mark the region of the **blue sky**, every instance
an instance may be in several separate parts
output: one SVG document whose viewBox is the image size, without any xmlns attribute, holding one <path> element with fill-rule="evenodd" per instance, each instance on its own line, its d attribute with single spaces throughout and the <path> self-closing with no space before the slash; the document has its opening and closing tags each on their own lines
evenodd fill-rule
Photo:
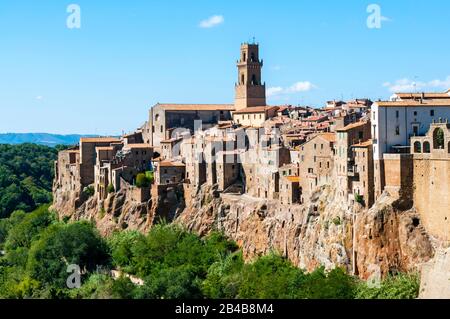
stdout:
<svg viewBox="0 0 450 319">
<path fill-rule="evenodd" d="M 446 0 L 375 0 L 371 1 L 353 0 L 338 1 L 316 0 L 279 1 L 271 0 L 173 0 L 169 1 L 137 0 L 74 0 L 70 1 L 40 0 L 0 0 L 0 132 L 34 132 L 116 134 L 134 129 L 146 120 L 149 107 L 158 102 L 187 103 L 232 103 L 234 96 L 234 83 L 237 77 L 235 63 L 239 55 L 239 45 L 255 36 L 261 47 L 261 56 L 264 60 L 263 78 L 270 90 L 269 104 L 306 104 L 320 107 L 329 99 L 365 97 L 386 99 L 396 90 L 417 90 L 442 91 L 450 86 L 450 41 L 448 41 L 450 2 Z M 367 28 L 367 6 L 373 3 L 380 5 L 383 18 L 380 30 Z M 81 29 L 70 29 L 66 27 L 67 5 L 77 3 L 81 9 Z"/>
</svg>

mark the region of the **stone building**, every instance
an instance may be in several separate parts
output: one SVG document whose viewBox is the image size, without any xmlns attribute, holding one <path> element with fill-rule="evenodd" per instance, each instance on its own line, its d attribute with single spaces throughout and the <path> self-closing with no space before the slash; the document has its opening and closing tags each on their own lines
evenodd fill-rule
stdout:
<svg viewBox="0 0 450 319">
<path fill-rule="evenodd" d="M 420 216 L 420 221 L 425 227 L 428 233 L 432 236 L 450 243 L 450 137 L 450 123 L 446 120 L 440 119 L 431 124 L 429 129 L 425 136 L 411 138 L 411 150 L 413 162 L 411 166 L 412 171 L 412 175 L 413 187 L 409 187 L 404 188 L 404 192 L 412 192 L 412 197 L 414 205 Z"/>
<path fill-rule="evenodd" d="M 335 146 L 336 140 L 336 134 L 332 133 L 322 133 L 316 135 L 299 147 L 298 156 L 301 196 L 301 202 L 307 200 L 316 189 L 324 185 L 330 184 L 333 180 L 332 174 L 334 165 Z"/>
<path fill-rule="evenodd" d="M 374 173 L 372 140 L 368 140 L 368 141 L 352 145 L 353 157 L 355 166 L 349 168 L 349 175 L 353 175 L 351 180 L 352 182 L 352 193 L 356 196 L 355 199 L 362 199 L 365 206 L 370 208 L 374 203 Z"/>
<path fill-rule="evenodd" d="M 284 205 L 301 204 L 301 195 L 300 180 L 300 176 L 281 176 L 280 180 L 279 193 L 279 199 L 281 204 Z"/>
<path fill-rule="evenodd" d="M 241 51 L 240 58 L 237 63 L 238 71 L 238 81 L 235 86 L 235 107 L 237 111 L 251 107 L 257 107 L 266 106 L 266 89 L 265 84 L 262 83 L 262 77 L 261 72 L 263 65 L 263 61 L 259 59 L 259 44 L 254 44 L 245 43 L 241 45 Z"/>
<path fill-rule="evenodd" d="M 96 158 L 97 154 L 96 149 L 98 147 L 109 147 L 113 143 L 121 143 L 120 139 L 108 137 L 101 137 L 97 138 L 81 138 L 80 141 L 80 180 L 82 187 L 88 186 L 94 183 L 95 179 L 95 170 Z"/>
<path fill-rule="evenodd" d="M 230 186 L 237 182 L 240 176 L 241 164 L 239 160 L 239 154 L 237 150 L 231 151 L 220 151 L 216 156 L 216 182 L 218 185 L 218 191 L 224 191 Z"/>
<path fill-rule="evenodd" d="M 185 164 L 180 162 L 163 161 L 155 165 L 155 172 L 154 170 L 155 181 L 157 185 L 176 185 L 184 182 L 185 176 L 185 168 L 186 170 Z"/>
<path fill-rule="evenodd" d="M 211 127 L 215 125 L 220 121 L 232 120 L 231 113 L 236 108 L 231 104 L 210 104 L 206 105 L 196 104 L 157 104 L 149 110 L 149 125 L 151 129 L 150 140 L 150 144 L 156 147 L 160 147 L 161 141 L 171 139 L 176 136 L 176 130 L 180 130 L 189 129 L 192 134 L 194 132 L 196 123 L 201 123 L 201 129 Z"/>
<path fill-rule="evenodd" d="M 354 201 L 354 196 L 352 187 L 352 183 L 358 181 L 359 176 L 355 167 L 355 160 L 352 145 L 362 143 L 368 141 L 371 137 L 371 133 L 370 122 L 356 122 L 337 130 L 336 154 L 335 161 L 335 168 L 337 175 L 337 183 L 339 190 L 339 195 L 346 201 Z"/>
<path fill-rule="evenodd" d="M 440 118 L 445 119 L 450 117 L 450 92 L 443 93 L 396 93 L 390 101 L 375 102 L 372 106 L 371 114 L 374 162 L 375 168 L 375 195 L 378 199 L 387 184 L 386 178 L 390 178 L 386 173 L 385 162 L 385 153 L 390 160 L 395 156 L 391 154 L 409 153 L 410 149 L 410 138 L 416 136 L 422 136 L 426 134 L 431 124 Z"/>
<path fill-rule="evenodd" d="M 257 107 L 252 107 L 246 108 L 233 112 L 233 121 L 238 124 L 245 126 L 254 127 L 262 127 L 267 120 L 276 116 L 277 114 L 278 107 L 262 106 Z"/>
<path fill-rule="evenodd" d="M 58 158 L 55 162 L 54 168 L 55 172 L 54 186 L 64 189 L 69 191 L 78 192 L 78 196 L 82 189 L 80 177 L 80 170 L 79 166 L 80 160 L 80 152 L 79 147 L 75 147 L 67 150 L 61 151 L 58 154 Z"/>
</svg>

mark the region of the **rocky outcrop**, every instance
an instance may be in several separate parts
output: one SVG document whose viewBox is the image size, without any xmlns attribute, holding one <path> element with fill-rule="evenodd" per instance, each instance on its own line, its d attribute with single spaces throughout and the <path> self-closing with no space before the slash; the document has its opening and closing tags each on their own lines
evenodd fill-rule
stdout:
<svg viewBox="0 0 450 319">
<path fill-rule="evenodd" d="M 106 236 L 117 230 L 137 230 L 142 232 L 146 232 L 156 223 L 163 219 L 165 220 L 172 221 L 177 213 L 184 208 L 184 200 L 179 189 L 173 188 L 169 188 L 159 194 L 155 192 L 150 200 L 143 203 L 136 201 L 131 190 L 126 188 L 118 192 L 109 194 L 107 198 L 103 201 L 98 201 L 97 197 L 93 196 L 89 198 L 75 197 L 69 202 L 63 199 L 73 195 L 68 194 L 63 197 L 57 192 L 51 209 L 56 211 L 61 219 L 67 218 L 74 221 L 83 220 L 89 220 L 95 223 L 101 234 Z"/>
<path fill-rule="evenodd" d="M 431 261 L 423 265 L 421 277 L 421 286 L 419 298 L 422 299 L 450 299 L 450 249 L 441 248 L 437 250 L 435 258 Z"/>
<path fill-rule="evenodd" d="M 414 211 L 399 211 L 395 208 L 395 200 L 386 195 L 369 211 L 357 204 L 349 208 L 337 197 L 332 187 L 325 187 L 313 195 L 309 204 L 301 205 L 282 206 L 276 201 L 259 200 L 245 195 L 217 194 L 214 189 L 205 186 L 200 193 L 195 195 L 190 203 L 176 221 L 203 236 L 214 230 L 222 231 L 242 247 L 245 258 L 249 260 L 272 250 L 278 251 L 290 259 L 296 265 L 307 270 L 312 270 L 321 265 L 329 269 L 338 266 L 346 268 L 350 274 L 354 272 L 364 279 L 368 278 L 378 271 L 382 276 L 391 273 L 414 270 L 423 262 L 428 261 L 433 255 L 433 249 L 430 241 Z"/>
<path fill-rule="evenodd" d="M 413 210 L 402 210 L 395 199 L 386 194 L 369 210 L 358 204 L 347 206 L 336 194 L 336 190 L 330 186 L 324 187 L 312 195 L 308 204 L 283 206 L 279 202 L 256 199 L 247 195 L 225 194 L 218 192 L 216 188 L 204 185 L 200 191 L 192 194 L 187 189 L 177 188 L 169 188 L 163 191 L 152 192 L 152 199 L 145 203 L 141 203 L 134 201 L 130 191 L 124 190 L 109 195 L 105 201 L 98 202 L 95 196 L 88 199 L 72 199 L 78 206 L 75 210 L 69 208 L 65 199 L 71 199 L 70 195 L 55 192 L 55 199 L 53 207 L 61 216 L 76 220 L 86 219 L 95 222 L 101 233 L 106 236 L 116 230 L 130 229 L 145 232 L 161 219 L 175 222 L 203 236 L 213 231 L 221 231 L 241 247 L 245 258 L 249 260 L 274 250 L 287 257 L 297 266 L 310 271 L 322 265 L 329 269 L 339 266 L 366 279 L 378 273 L 382 276 L 387 274 L 414 270 L 433 257 L 434 251 L 431 241 L 422 226 L 417 213 Z"/>
</svg>

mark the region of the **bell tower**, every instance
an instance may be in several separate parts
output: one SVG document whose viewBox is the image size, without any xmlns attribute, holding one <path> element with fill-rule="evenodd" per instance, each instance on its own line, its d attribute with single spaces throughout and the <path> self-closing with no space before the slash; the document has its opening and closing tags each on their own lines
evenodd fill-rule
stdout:
<svg viewBox="0 0 450 319">
<path fill-rule="evenodd" d="M 240 60 L 237 61 L 238 75 L 238 81 L 235 85 L 235 106 L 236 110 L 240 110 L 249 107 L 262 106 L 266 106 L 266 101 L 265 82 L 263 85 L 262 80 L 261 72 L 263 65 L 263 61 L 259 59 L 259 44 L 254 44 L 245 43 L 241 45 Z"/>
</svg>

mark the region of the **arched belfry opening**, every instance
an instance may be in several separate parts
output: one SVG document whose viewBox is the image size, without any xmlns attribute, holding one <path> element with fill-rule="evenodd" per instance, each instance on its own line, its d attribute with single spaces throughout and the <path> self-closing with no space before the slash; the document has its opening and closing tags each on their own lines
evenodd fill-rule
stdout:
<svg viewBox="0 0 450 319">
<path fill-rule="evenodd" d="M 427 140 L 425 143 L 424 141 L 423 148 L 423 152 L 426 153 L 431 153 L 431 147 L 429 142 Z"/>
<path fill-rule="evenodd" d="M 433 148 L 436 149 L 444 149 L 445 147 L 445 142 L 444 131 L 440 128 L 436 128 L 433 132 Z"/>
</svg>

